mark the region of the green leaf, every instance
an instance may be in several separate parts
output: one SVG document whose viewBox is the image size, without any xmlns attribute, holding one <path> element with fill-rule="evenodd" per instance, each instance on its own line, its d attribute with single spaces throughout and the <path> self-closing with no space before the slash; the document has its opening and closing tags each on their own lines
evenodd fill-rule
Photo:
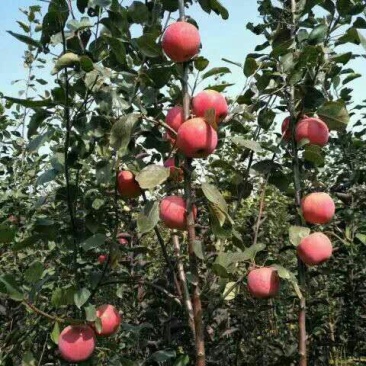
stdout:
<svg viewBox="0 0 366 366">
<path fill-rule="evenodd" d="M 316 166 L 324 166 L 325 162 L 325 157 L 321 147 L 317 145 L 312 145 L 307 143 L 305 146 L 304 157 L 305 160 L 309 161 L 315 165 Z"/>
<path fill-rule="evenodd" d="M 76 291 L 77 290 L 73 287 L 70 287 L 66 288 L 56 288 L 52 293 L 51 300 L 51 304 L 55 307 L 57 308 L 61 306 L 72 305 L 74 304 L 74 295 Z"/>
<path fill-rule="evenodd" d="M 139 214 L 137 220 L 137 229 L 140 234 L 144 234 L 153 230 L 159 221 L 159 203 L 156 201 L 150 201 L 145 204 L 145 205 L 143 209 Z"/>
<path fill-rule="evenodd" d="M 154 34 L 146 33 L 145 34 L 135 40 L 138 47 L 143 55 L 149 57 L 153 58 L 161 56 L 162 54 L 161 46 L 159 46 L 156 42 L 156 37 Z"/>
<path fill-rule="evenodd" d="M 60 334 L 60 327 L 58 322 L 55 322 L 55 323 L 52 330 L 50 337 L 53 342 L 57 345 L 58 345 L 58 342 Z"/>
<path fill-rule="evenodd" d="M 176 352 L 172 350 L 161 350 L 156 352 L 151 355 L 151 359 L 157 362 L 164 362 L 172 358 L 175 358 L 176 356 Z"/>
<path fill-rule="evenodd" d="M 160 165 L 148 165 L 137 174 L 135 178 L 139 185 L 142 189 L 152 189 L 160 185 L 166 181 L 170 175 L 170 169 Z"/>
<path fill-rule="evenodd" d="M 112 126 L 110 138 L 110 143 L 113 148 L 122 150 L 126 150 L 131 138 L 132 133 L 135 126 L 140 117 L 140 115 L 136 113 L 132 113 L 122 117 Z"/>
<path fill-rule="evenodd" d="M 212 76 L 217 75 L 223 75 L 229 73 L 231 73 L 231 71 L 229 68 L 225 67 L 215 67 L 217 68 L 213 68 L 207 72 L 202 75 L 202 79 L 205 79 Z"/>
<path fill-rule="evenodd" d="M 194 59 L 194 64 L 195 68 L 199 71 L 204 71 L 202 70 L 206 69 L 209 64 L 209 60 L 203 57 L 204 56 L 200 56 Z"/>
<path fill-rule="evenodd" d="M 6 294 L 12 299 L 16 301 L 21 301 L 24 299 L 24 295 L 23 295 L 21 290 L 18 286 L 14 278 L 10 275 L 2 275 L 4 276 L 0 276 L 0 293 L 4 289 Z M 2 283 L 3 286 L 1 286 Z"/>
<path fill-rule="evenodd" d="M 330 101 L 325 103 L 318 109 L 317 113 L 320 118 L 327 124 L 330 130 L 334 130 L 341 131 L 345 129 L 349 121 L 349 115 L 345 103 L 341 99 L 337 101 Z"/>
<path fill-rule="evenodd" d="M 20 41 L 24 43 L 34 47 L 39 48 L 41 47 L 41 43 L 40 42 L 33 39 L 31 37 L 16 33 L 15 33 L 11 31 L 7 31 L 7 33 L 8 33 Z"/>
<path fill-rule="evenodd" d="M 104 234 L 98 233 L 97 233 L 88 238 L 87 240 L 80 244 L 80 246 L 84 251 L 88 251 L 92 249 L 97 248 L 101 246 L 105 243 L 106 237 Z"/>
<path fill-rule="evenodd" d="M 278 274 L 280 278 L 284 279 L 290 282 L 294 288 L 295 291 L 298 297 L 301 299 L 303 296 L 299 287 L 298 284 L 296 277 L 294 274 L 282 266 L 275 264 L 271 266 L 276 269 Z"/>
<path fill-rule="evenodd" d="M 309 235 L 311 231 L 310 229 L 306 227 L 296 226 L 290 226 L 289 231 L 289 237 L 290 243 L 296 247 L 297 246 L 300 244 L 301 240 Z"/>
<path fill-rule="evenodd" d="M 218 15 L 222 15 L 221 16 L 223 20 L 227 20 L 229 18 L 229 14 L 227 10 L 221 3 L 219 0 L 210 0 L 210 6 L 213 11 Z"/>
<path fill-rule="evenodd" d="M 228 282 L 225 287 L 223 294 L 227 294 L 224 299 L 225 301 L 229 301 L 235 299 L 235 298 L 239 291 L 238 292 L 238 287 L 236 286 L 236 282 Z M 234 287 L 228 294 L 227 292 L 234 286 Z"/>
<path fill-rule="evenodd" d="M 258 123 L 260 127 L 267 131 L 273 123 L 275 118 L 276 114 L 272 109 L 266 108 L 264 108 L 260 110 L 258 114 Z"/>
<path fill-rule="evenodd" d="M 245 61 L 244 68 L 243 67 L 244 75 L 247 77 L 249 77 L 254 74 L 256 70 L 257 70 L 259 65 L 255 59 L 251 57 L 247 57 Z"/>
<path fill-rule="evenodd" d="M 55 75 L 56 74 L 63 69 L 69 67 L 73 67 L 78 64 L 80 63 L 80 57 L 76 54 L 71 52 L 67 52 L 58 58 L 54 67 L 52 71 L 51 70 L 51 75 Z"/>
<path fill-rule="evenodd" d="M 14 240 L 16 233 L 16 229 L 3 224 L 1 225 L 0 226 L 0 243 L 8 243 Z"/>
<path fill-rule="evenodd" d="M 105 36 L 105 39 L 111 48 L 112 52 L 114 55 L 116 59 L 120 64 L 125 65 L 126 63 L 126 52 L 124 44 L 122 40 L 114 37 Z"/>
<path fill-rule="evenodd" d="M 28 131 L 27 133 L 28 139 L 38 132 L 37 131 L 37 130 L 44 120 L 52 114 L 43 109 L 37 109 L 30 119 L 28 126 Z"/>
<path fill-rule="evenodd" d="M 353 73 L 349 74 L 343 81 L 342 84 L 345 85 L 350 82 L 356 79 L 361 77 L 362 75 L 358 73 Z"/>
<path fill-rule="evenodd" d="M 141 24 L 143 24 L 147 22 L 149 18 L 149 11 L 146 5 L 139 1 L 134 1 L 128 8 L 128 15 L 130 16 L 134 23 Z"/>
<path fill-rule="evenodd" d="M 35 358 L 32 352 L 28 351 L 27 351 L 23 354 L 22 359 L 22 366 L 36 366 L 38 365 L 38 361 Z"/>
<path fill-rule="evenodd" d="M 260 173 L 264 174 L 268 174 L 272 172 L 272 171 L 281 170 L 281 165 L 272 161 L 272 160 L 267 159 L 258 162 L 252 165 L 252 169 Z"/>
<path fill-rule="evenodd" d="M 34 283 L 41 279 L 44 269 L 44 267 L 42 263 L 38 261 L 34 261 L 30 266 L 25 272 L 24 275 L 26 281 L 30 283 Z"/>
<path fill-rule="evenodd" d="M 52 103 L 51 99 L 36 100 L 28 99 L 22 99 L 4 96 L 5 99 L 13 103 L 18 104 L 24 107 L 30 108 L 34 108 L 47 107 L 52 106 L 53 103 Z"/>
<path fill-rule="evenodd" d="M 54 180 L 58 174 L 58 171 L 55 169 L 51 169 L 46 171 L 38 177 L 36 182 L 36 186 L 39 186 Z"/>
<path fill-rule="evenodd" d="M 189 356 L 187 355 L 182 355 L 178 357 L 174 363 L 173 366 L 187 366 L 189 363 Z"/>
<path fill-rule="evenodd" d="M 22 250 L 26 248 L 30 247 L 37 243 L 41 238 L 41 236 L 36 234 L 26 238 L 23 240 L 14 244 L 12 248 L 15 251 Z"/>
<path fill-rule="evenodd" d="M 195 240 L 193 244 L 193 250 L 195 254 L 199 259 L 204 260 L 204 256 L 202 246 L 202 242 L 199 240 Z"/>
<path fill-rule="evenodd" d="M 91 72 L 94 68 L 94 64 L 92 60 L 87 56 L 84 55 L 80 57 L 80 63 L 81 69 L 85 72 Z"/>
<path fill-rule="evenodd" d="M 97 332 L 100 333 L 101 333 L 102 329 L 102 322 L 100 317 L 97 317 L 94 323 L 94 325 L 96 329 Z"/>
<path fill-rule="evenodd" d="M 94 305 L 91 304 L 85 307 L 84 306 L 84 310 L 86 315 L 86 319 L 88 322 L 92 322 L 96 320 L 97 316 L 96 313 L 96 309 Z"/>
<path fill-rule="evenodd" d="M 77 291 L 74 295 L 74 302 L 76 306 L 80 309 L 88 300 L 91 294 L 89 290 L 88 289 L 84 287 Z"/>
<path fill-rule="evenodd" d="M 328 26 L 324 24 L 320 24 L 313 29 L 309 35 L 308 40 L 309 44 L 317 44 L 325 40 L 325 37 L 328 31 Z"/>
<path fill-rule="evenodd" d="M 208 183 L 202 183 L 201 187 L 203 192 L 205 196 L 209 201 L 215 205 L 222 211 L 225 213 L 229 212 L 228 211 L 228 207 L 226 202 L 224 198 L 221 194 L 220 192 L 215 186 Z"/>
<path fill-rule="evenodd" d="M 255 152 L 258 153 L 262 152 L 263 150 L 260 143 L 257 142 L 252 140 L 245 140 L 243 137 L 239 136 L 234 136 L 232 139 L 233 143 L 238 146 L 246 148 Z"/>
</svg>

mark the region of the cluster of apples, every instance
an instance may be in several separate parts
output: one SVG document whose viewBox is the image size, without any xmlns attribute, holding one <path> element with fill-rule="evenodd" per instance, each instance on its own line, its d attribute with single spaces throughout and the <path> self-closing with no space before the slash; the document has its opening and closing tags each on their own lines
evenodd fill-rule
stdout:
<svg viewBox="0 0 366 366">
<path fill-rule="evenodd" d="M 58 347 L 61 357 L 66 361 L 75 363 L 87 360 L 94 352 L 96 344 L 96 335 L 104 337 L 110 336 L 117 332 L 118 329 L 121 322 L 121 316 L 115 307 L 109 304 L 105 304 L 96 309 L 96 316 L 100 319 L 101 325 L 101 329 L 97 330 L 95 326 L 82 324 L 76 325 L 70 325 L 63 329 L 63 330 L 60 334 L 58 342 Z"/>
<path fill-rule="evenodd" d="M 319 265 L 326 261 L 331 257 L 333 249 L 331 241 L 327 236 L 320 232 L 315 232 L 303 238 L 297 248 L 297 255 L 306 265 L 310 266 Z M 325 224 L 331 221 L 335 212 L 335 205 L 333 199 L 326 193 L 319 192 L 309 194 L 302 199 L 301 206 L 303 216 L 306 222 L 313 224 Z M 250 271 L 248 275 L 247 282 L 248 290 L 253 297 L 260 298 L 269 298 L 274 296 L 278 293 L 280 285 L 280 280 L 277 271 L 274 267 L 262 267 Z"/>
</svg>

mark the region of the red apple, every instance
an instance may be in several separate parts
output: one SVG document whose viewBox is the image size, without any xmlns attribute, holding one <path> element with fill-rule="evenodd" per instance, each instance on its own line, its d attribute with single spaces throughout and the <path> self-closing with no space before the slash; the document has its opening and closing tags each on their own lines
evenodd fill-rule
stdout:
<svg viewBox="0 0 366 366">
<path fill-rule="evenodd" d="M 121 316 L 117 310 L 113 305 L 105 304 L 98 307 L 96 311 L 97 317 L 100 318 L 102 327 L 101 331 L 96 330 L 96 333 L 101 336 L 109 336 L 113 334 L 117 331 L 119 326 L 121 322 Z"/>
<path fill-rule="evenodd" d="M 177 139 L 176 144 L 177 148 L 186 156 L 192 158 L 205 158 L 211 154 L 215 149 L 217 145 L 218 139 L 217 132 L 202 118 L 195 118 L 185 121 L 178 131 Z"/>
<path fill-rule="evenodd" d="M 160 203 L 160 217 L 166 226 L 171 229 L 186 230 L 187 228 L 187 219 L 186 202 L 184 198 L 179 196 L 166 196 Z M 197 209 L 195 205 L 193 205 L 193 212 L 195 218 L 197 214 Z"/>
<path fill-rule="evenodd" d="M 183 170 L 180 168 L 175 166 L 175 158 L 173 157 L 171 157 L 164 162 L 164 167 L 169 167 L 170 169 L 170 179 L 171 179 L 176 182 L 181 182 L 183 179 Z"/>
<path fill-rule="evenodd" d="M 311 266 L 320 264 L 326 261 L 331 257 L 333 249 L 332 244 L 329 238 L 321 232 L 316 232 L 302 239 L 300 243 L 297 247 L 297 253 L 300 259 L 306 264 Z"/>
<path fill-rule="evenodd" d="M 195 96 L 192 101 L 193 113 L 198 117 L 205 117 L 205 114 L 208 109 L 214 109 L 216 116 L 216 123 L 220 122 L 227 116 L 228 112 L 228 106 L 225 97 L 220 93 L 214 90 L 204 90 Z"/>
<path fill-rule="evenodd" d="M 168 27 L 164 33 L 162 40 L 162 47 L 165 53 L 169 58 L 175 62 L 184 62 L 188 61 L 199 52 L 200 44 L 201 43 L 198 29 L 193 25 L 187 22 L 179 21 L 172 24 Z"/>
<path fill-rule="evenodd" d="M 107 255 L 99 255 L 98 260 L 99 263 L 101 264 L 105 263 L 105 262 L 107 259 L 108 258 Z"/>
<path fill-rule="evenodd" d="M 328 127 L 325 122 L 318 118 L 308 117 L 299 121 L 296 127 L 295 134 L 295 138 L 297 142 L 299 142 L 304 139 L 308 139 L 310 144 L 321 146 L 321 147 L 326 145 L 328 141 L 329 137 L 329 131 Z"/>
<path fill-rule="evenodd" d="M 247 280 L 247 286 L 250 293 L 253 297 L 258 298 L 269 298 L 274 296 L 278 293 L 280 284 L 280 280 L 276 269 L 272 267 L 261 267 L 263 268 L 254 269 L 249 272 Z"/>
<path fill-rule="evenodd" d="M 128 240 L 122 237 L 118 238 L 119 245 L 120 244 L 124 246 L 128 245 L 129 241 L 128 243 Z"/>
<path fill-rule="evenodd" d="M 184 115 L 183 108 L 180 106 L 175 106 L 170 109 L 167 113 L 165 121 L 167 125 L 177 132 L 180 126 L 183 124 L 184 120 Z"/>
<path fill-rule="evenodd" d="M 282 124 L 281 126 L 281 130 L 283 137 L 284 135 L 283 140 L 288 141 L 291 139 L 291 134 L 290 123 L 291 117 L 289 116 L 284 119 Z"/>
<path fill-rule="evenodd" d="M 323 224 L 327 223 L 332 220 L 335 212 L 335 205 L 333 200 L 327 193 L 319 192 L 317 193 L 312 193 L 304 197 L 302 201 L 301 205 L 303 216 L 306 222 L 314 224 Z"/>
<path fill-rule="evenodd" d="M 129 171 L 121 171 L 118 175 L 118 190 L 120 194 L 123 198 L 135 198 L 141 195 L 142 191 L 138 183 L 135 179 L 135 177 L 133 173 Z"/>
<path fill-rule="evenodd" d="M 92 354 L 95 348 L 96 339 L 95 338 L 95 334 L 91 327 L 86 325 L 70 325 L 65 328 L 61 333 L 59 337 L 58 343 L 58 347 L 61 354 L 61 357 L 67 361 L 75 363 L 87 360 Z"/>
</svg>

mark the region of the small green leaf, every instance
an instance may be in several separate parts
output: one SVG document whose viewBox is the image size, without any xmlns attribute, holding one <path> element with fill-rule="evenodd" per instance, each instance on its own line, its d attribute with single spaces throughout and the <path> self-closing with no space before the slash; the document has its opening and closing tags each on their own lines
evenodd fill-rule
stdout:
<svg viewBox="0 0 366 366">
<path fill-rule="evenodd" d="M 297 246 L 300 244 L 301 240 L 309 235 L 311 231 L 310 229 L 306 227 L 296 226 L 290 226 L 289 231 L 289 237 L 290 243 L 296 247 Z"/>
<path fill-rule="evenodd" d="M 245 61 L 244 68 L 243 70 L 246 77 L 249 77 L 254 74 L 257 69 L 258 69 L 258 65 L 257 61 L 253 58 L 251 57 L 247 57 Z"/>
<path fill-rule="evenodd" d="M 38 242 L 41 238 L 41 236 L 36 234 L 26 238 L 23 240 L 19 242 L 16 242 L 12 248 L 15 251 L 21 250 L 32 246 Z"/>
<path fill-rule="evenodd" d="M 137 174 L 135 178 L 139 185 L 142 189 L 152 189 L 162 184 L 169 178 L 170 174 L 170 169 L 163 166 L 157 165 L 148 165 Z"/>
<path fill-rule="evenodd" d="M 151 355 L 151 359 L 159 363 L 161 362 L 165 362 L 170 359 L 176 357 L 176 352 L 172 350 L 161 350 L 156 352 Z"/>
<path fill-rule="evenodd" d="M 84 287 L 77 291 L 74 295 L 74 302 L 76 306 L 80 309 L 88 300 L 91 294 L 89 290 L 88 289 Z"/>
<path fill-rule="evenodd" d="M 231 71 L 229 68 L 225 67 L 217 67 L 213 68 L 204 74 L 202 75 L 202 79 L 206 79 L 207 78 L 216 75 L 223 75 L 229 73 L 231 73 Z"/>
<path fill-rule="evenodd" d="M 95 328 L 98 333 L 101 333 L 102 329 L 102 322 L 100 317 L 97 317 L 94 323 Z"/>
<path fill-rule="evenodd" d="M 156 36 L 153 34 L 149 33 L 145 33 L 145 34 L 135 40 L 141 52 L 144 56 L 150 57 L 152 58 L 161 56 L 162 53 L 161 48 L 156 42 Z"/>
<path fill-rule="evenodd" d="M 193 249 L 195 254 L 199 259 L 204 260 L 204 256 L 202 246 L 202 242 L 199 240 L 195 240 L 193 244 Z"/>
<path fill-rule="evenodd" d="M 366 245 L 366 234 L 358 233 L 354 236 L 360 241 L 361 241 L 362 244 Z"/>
<path fill-rule="evenodd" d="M 238 293 L 238 287 L 236 286 L 236 282 L 228 282 L 225 287 L 223 294 L 227 294 L 226 295 L 224 299 L 225 301 L 229 301 L 234 299 Z M 234 286 L 234 287 L 228 294 L 227 292 Z"/>
<path fill-rule="evenodd" d="M 137 229 L 140 234 L 144 234 L 153 230 L 159 221 L 159 203 L 155 201 L 150 201 L 145 204 L 145 206 L 143 209 L 139 214 L 137 220 Z"/>
<path fill-rule="evenodd" d="M 42 263 L 38 261 L 34 261 L 30 266 L 25 272 L 24 275 L 25 280 L 30 283 L 34 283 L 38 281 L 42 276 L 44 269 L 44 267 Z"/>
<path fill-rule="evenodd" d="M 245 139 L 240 136 L 234 136 L 232 139 L 233 143 L 238 146 L 246 148 L 255 152 L 258 153 L 262 152 L 263 150 L 260 143 L 257 142 L 252 140 L 247 140 Z"/>
<path fill-rule="evenodd" d="M 41 43 L 27 36 L 10 31 L 7 31 L 7 34 L 8 33 L 20 41 L 24 43 L 34 47 L 39 48 L 41 47 Z"/>
<path fill-rule="evenodd" d="M 90 72 L 94 69 L 94 65 L 92 60 L 87 56 L 84 55 L 80 57 L 80 65 L 81 67 L 84 72 Z"/>
<path fill-rule="evenodd" d="M 345 103 L 341 99 L 337 101 L 330 101 L 325 103 L 318 109 L 317 113 L 320 118 L 327 124 L 330 130 L 334 130 L 341 131 L 345 129 L 349 121 L 349 115 Z"/>
<path fill-rule="evenodd" d="M 140 115 L 136 113 L 132 113 L 122 117 L 112 126 L 110 138 L 110 143 L 113 148 L 118 149 L 125 150 L 130 142 L 132 133 L 135 126 L 140 117 Z"/>
<path fill-rule="evenodd" d="M 16 229 L 12 227 L 10 227 L 6 225 L 0 225 L 0 243 L 8 243 L 14 240 L 16 233 Z"/>
<path fill-rule="evenodd" d="M 194 64 L 195 68 L 199 71 L 203 71 L 209 64 L 209 60 L 203 57 L 204 56 L 200 56 L 194 59 Z"/>
<path fill-rule="evenodd" d="M 4 292 L 12 299 L 16 301 L 21 301 L 24 299 L 24 295 L 23 295 L 21 290 L 18 286 L 14 278 L 10 275 L 3 275 L 5 276 L 0 276 L 0 293 L 2 290 L 6 290 Z M 1 286 L 2 283 L 3 286 Z"/>
<path fill-rule="evenodd" d="M 60 327 L 58 322 L 55 322 L 55 323 L 52 330 L 50 337 L 53 342 L 57 345 L 58 345 L 58 342 L 60 334 Z"/>
<path fill-rule="evenodd" d="M 275 118 L 276 114 L 272 109 L 268 108 L 264 108 L 260 110 L 258 114 L 258 123 L 260 127 L 267 131 L 273 123 Z"/>
<path fill-rule="evenodd" d="M 203 183 L 201 187 L 203 192 L 205 196 L 209 201 L 217 206 L 221 210 L 225 213 L 229 212 L 228 211 L 228 207 L 226 202 L 224 198 L 220 192 L 214 185 L 207 183 Z"/>
<path fill-rule="evenodd" d="M 88 251 L 92 249 L 97 248 L 101 246 L 105 243 L 106 237 L 104 234 L 98 233 L 97 233 L 88 238 L 87 240 L 80 244 L 80 246 L 84 251 Z"/>
<path fill-rule="evenodd" d="M 173 366 L 187 366 L 189 363 L 189 356 L 187 355 L 182 355 L 178 357 L 174 363 Z"/>
<path fill-rule="evenodd" d="M 86 320 L 89 322 L 93 322 L 95 321 L 97 317 L 96 313 L 96 309 L 94 305 L 91 304 L 85 307 L 84 306 L 84 310 L 86 315 Z"/>
<path fill-rule="evenodd" d="M 63 69 L 68 67 L 72 67 L 80 63 L 80 58 L 77 54 L 70 52 L 68 52 L 59 57 L 59 58 L 56 62 L 56 63 L 53 70 L 52 69 L 51 75 L 55 75 L 56 74 Z"/>
</svg>

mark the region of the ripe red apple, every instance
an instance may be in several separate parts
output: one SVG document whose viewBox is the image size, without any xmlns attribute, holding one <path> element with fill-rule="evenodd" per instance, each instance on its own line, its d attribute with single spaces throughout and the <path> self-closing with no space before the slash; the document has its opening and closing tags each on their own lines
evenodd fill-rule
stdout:
<svg viewBox="0 0 366 366">
<path fill-rule="evenodd" d="M 173 157 L 171 157 L 164 162 L 164 167 L 169 167 L 170 169 L 170 179 L 171 179 L 176 182 L 181 182 L 183 179 L 183 170 L 180 168 L 175 166 L 175 158 Z"/>
<path fill-rule="evenodd" d="M 60 334 L 58 342 L 58 347 L 62 358 L 67 361 L 72 362 L 79 362 L 87 360 L 92 354 L 95 348 L 96 339 L 95 334 L 91 327 L 86 325 L 70 325 L 65 328 Z"/>
<path fill-rule="evenodd" d="M 173 106 L 167 113 L 165 121 L 167 125 L 173 129 L 177 132 L 180 126 L 183 124 L 184 120 L 184 115 L 183 108 L 180 106 Z"/>
<path fill-rule="evenodd" d="M 291 139 L 291 134 L 290 123 L 291 117 L 289 116 L 284 119 L 282 124 L 281 127 L 281 131 L 284 137 L 283 136 L 283 140 L 288 141 Z"/>
<path fill-rule="evenodd" d="M 267 298 L 275 296 L 279 292 L 280 280 L 276 269 L 272 267 L 263 267 L 261 268 L 254 269 L 249 272 L 247 280 L 247 286 L 250 293 L 253 297 L 258 298 Z"/>
<path fill-rule="evenodd" d="M 121 322 L 121 317 L 119 313 L 115 307 L 109 304 L 105 304 L 98 307 L 96 311 L 97 317 L 101 319 L 101 323 L 102 327 L 101 331 L 96 330 L 96 333 L 101 336 L 109 336 L 113 334 L 117 331 L 119 326 Z"/>
<path fill-rule="evenodd" d="M 160 217 L 166 226 L 171 229 L 186 230 L 187 228 L 187 219 L 186 202 L 184 198 L 179 196 L 166 196 L 160 203 Z M 195 205 L 193 205 L 193 212 L 195 218 L 197 214 L 197 209 Z"/>
<path fill-rule="evenodd" d="M 303 216 L 306 222 L 314 224 L 323 224 L 327 223 L 332 220 L 335 212 L 335 205 L 333 199 L 326 193 L 320 192 L 312 193 L 304 197 L 302 201 L 301 205 Z"/>
<path fill-rule="evenodd" d="M 328 127 L 325 122 L 318 118 L 306 117 L 299 121 L 296 127 L 295 134 L 295 138 L 298 143 L 303 139 L 308 139 L 310 144 L 321 146 L 321 147 L 326 145 L 328 141 L 329 137 L 329 131 Z"/>
<path fill-rule="evenodd" d="M 107 255 L 99 255 L 98 260 L 99 263 L 101 264 L 105 263 L 105 262 L 107 259 L 108 258 Z"/>
<path fill-rule="evenodd" d="M 172 24 L 168 27 L 164 33 L 162 40 L 162 47 L 165 53 L 169 58 L 175 62 L 184 62 L 188 61 L 199 52 L 200 44 L 201 43 L 198 29 L 193 25 L 187 22 L 179 21 Z"/>
<path fill-rule="evenodd" d="M 138 183 L 135 179 L 135 177 L 133 173 L 129 171 L 120 171 L 118 175 L 118 190 L 120 194 L 123 198 L 135 198 L 141 195 L 142 191 Z"/>
<path fill-rule="evenodd" d="M 128 240 L 122 237 L 118 238 L 119 245 L 120 244 L 124 246 L 128 245 L 129 241 L 128 243 Z"/>
<path fill-rule="evenodd" d="M 216 123 L 220 122 L 227 116 L 228 112 L 228 106 L 225 97 L 220 93 L 214 90 L 204 90 L 196 95 L 193 99 L 192 102 L 193 113 L 198 117 L 205 117 L 205 114 L 208 109 L 214 109 L 216 116 Z"/>
<path fill-rule="evenodd" d="M 306 264 L 311 266 L 320 264 L 326 261 L 331 257 L 333 249 L 332 244 L 329 238 L 321 232 L 316 232 L 302 239 L 300 243 L 297 247 L 297 253 L 300 259 Z"/>
<path fill-rule="evenodd" d="M 195 118 L 185 121 L 178 131 L 177 139 L 176 144 L 177 148 L 185 155 L 191 158 L 205 158 L 211 154 L 215 149 L 217 145 L 218 139 L 217 132 L 202 118 Z"/>
</svg>

